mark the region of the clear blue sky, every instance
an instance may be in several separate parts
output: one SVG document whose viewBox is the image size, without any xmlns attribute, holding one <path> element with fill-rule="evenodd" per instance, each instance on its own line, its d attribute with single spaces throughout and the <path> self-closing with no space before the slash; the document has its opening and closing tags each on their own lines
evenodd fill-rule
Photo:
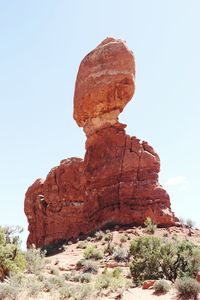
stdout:
<svg viewBox="0 0 200 300">
<path fill-rule="evenodd" d="M 82 129 L 78 127 L 72 117 L 74 84 L 79 64 L 83 57 L 107 36 L 125 39 L 135 55 L 137 68 L 136 93 L 132 102 L 128 104 L 120 118 L 121 122 L 128 123 L 127 132 L 149 142 L 159 154 L 161 159 L 160 181 L 167 189 L 171 197 L 172 207 L 177 216 L 190 217 L 200 226 L 199 210 L 200 206 L 199 186 L 200 178 L 200 140 L 199 136 L 200 124 L 200 41 L 199 37 L 200 23 L 200 0 L 190 0 L 145 0 L 103 0 L 99 1 L 89 0 L 53 0 L 20 0 L 6 1 L 0 0 L 0 139 L 1 143 L 0 168 L 0 224 L 18 224 L 27 229 L 26 219 L 23 212 L 24 195 L 27 188 L 38 177 L 44 178 L 51 168 L 59 164 L 60 160 L 72 156 L 83 156 L 85 139 Z"/>
</svg>

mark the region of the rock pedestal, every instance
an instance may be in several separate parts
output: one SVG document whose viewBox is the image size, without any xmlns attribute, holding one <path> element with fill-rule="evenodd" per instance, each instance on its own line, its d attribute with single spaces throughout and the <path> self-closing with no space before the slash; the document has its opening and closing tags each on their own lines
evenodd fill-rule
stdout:
<svg viewBox="0 0 200 300">
<path fill-rule="evenodd" d="M 133 96 L 135 88 L 135 63 L 133 54 L 128 48 L 125 42 L 111 38 L 107 38 L 83 59 L 80 65 L 75 86 L 74 103 L 74 118 L 79 126 L 83 128 L 87 136 L 86 147 L 86 152 L 84 160 L 77 158 L 70 158 L 62 161 L 58 167 L 52 169 L 45 180 L 37 179 L 27 191 L 25 199 L 25 211 L 29 224 L 29 234 L 27 245 L 43 246 L 61 240 L 73 238 L 90 233 L 101 228 L 110 222 L 123 225 L 129 224 L 142 225 L 148 216 L 157 224 L 165 227 L 175 225 L 178 220 L 170 209 L 170 199 L 167 193 L 158 182 L 158 174 L 160 170 L 160 161 L 159 157 L 152 147 L 146 142 L 142 141 L 135 137 L 131 137 L 125 133 L 125 125 L 118 122 L 118 116 Z"/>
</svg>

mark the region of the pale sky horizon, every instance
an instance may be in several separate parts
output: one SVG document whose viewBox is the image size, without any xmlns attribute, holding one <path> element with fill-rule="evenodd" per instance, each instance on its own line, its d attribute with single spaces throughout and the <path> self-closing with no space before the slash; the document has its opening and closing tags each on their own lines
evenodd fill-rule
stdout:
<svg viewBox="0 0 200 300">
<path fill-rule="evenodd" d="M 73 97 L 75 81 L 79 65 L 84 56 L 93 49 L 105 38 L 109 36 L 126 40 L 128 46 L 134 53 L 136 61 L 136 93 L 132 100 L 126 107 L 120 117 L 121 122 L 127 124 L 127 133 L 149 142 L 160 156 L 161 162 L 160 182 L 167 190 L 171 199 L 172 209 L 178 217 L 190 218 L 196 222 L 196 226 L 200 227 L 199 212 L 200 208 L 198 187 L 200 178 L 199 171 L 200 160 L 199 156 L 200 142 L 199 138 L 200 118 L 200 86 L 199 81 L 200 59 L 200 42 L 199 38 L 200 20 L 200 0 L 170 0 L 163 1 L 133 0 L 105 0 L 97 1 L 91 0 L 57 1 L 53 0 L 31 1 L 20 0 L 6 1 L 0 0 L 0 99 L 1 103 L 0 116 L 1 165 L 0 184 L 0 225 L 20 225 L 25 229 L 23 240 L 27 238 L 27 222 L 23 210 L 24 195 L 28 187 L 38 178 L 45 178 L 51 168 L 59 164 L 62 159 L 74 156 L 84 157 L 85 148 L 85 135 L 73 119 Z"/>
</svg>

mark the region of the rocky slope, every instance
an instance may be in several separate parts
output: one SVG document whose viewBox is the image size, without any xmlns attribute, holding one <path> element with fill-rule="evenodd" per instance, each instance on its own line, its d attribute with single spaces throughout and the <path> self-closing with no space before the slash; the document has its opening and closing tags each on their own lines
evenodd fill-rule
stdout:
<svg viewBox="0 0 200 300">
<path fill-rule="evenodd" d="M 74 118 L 79 126 L 83 128 L 87 136 L 85 159 L 71 158 L 62 161 L 58 167 L 52 169 L 45 180 L 37 179 L 27 191 L 25 199 L 25 211 L 29 224 L 29 237 L 27 243 L 28 247 L 33 243 L 37 246 L 41 246 L 87 234 L 110 223 L 125 225 L 130 224 L 141 225 L 149 215 L 157 225 L 168 227 L 176 224 L 178 220 L 171 211 L 169 195 L 158 182 L 158 174 L 160 170 L 160 160 L 158 155 L 148 143 L 125 134 L 125 125 L 118 122 L 118 116 L 133 96 L 135 88 L 135 63 L 133 54 L 128 48 L 125 42 L 111 38 L 107 38 L 83 59 L 78 72 L 75 89 L 74 102 Z"/>
</svg>

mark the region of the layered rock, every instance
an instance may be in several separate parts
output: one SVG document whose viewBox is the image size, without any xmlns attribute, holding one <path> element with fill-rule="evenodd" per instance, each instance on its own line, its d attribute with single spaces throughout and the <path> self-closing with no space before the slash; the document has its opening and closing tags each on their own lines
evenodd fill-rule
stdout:
<svg viewBox="0 0 200 300">
<path fill-rule="evenodd" d="M 27 242 L 28 246 L 33 243 L 37 246 L 43 246 L 60 240 L 74 238 L 82 234 L 87 234 L 111 222 L 118 224 L 143 224 L 148 215 L 160 226 L 168 226 L 175 225 L 177 220 L 171 211 L 169 195 L 158 182 L 158 174 L 160 170 L 160 162 L 159 157 L 148 143 L 125 134 L 125 125 L 118 123 L 118 116 L 134 94 L 135 86 L 135 64 L 133 55 L 124 42 L 111 38 L 107 38 L 83 59 L 80 66 L 76 81 L 74 101 L 74 117 L 78 125 L 84 128 L 87 136 L 86 147 L 86 152 L 84 160 L 77 158 L 72 158 L 61 161 L 60 167 L 52 168 L 45 181 L 37 180 L 27 191 L 25 201 L 25 212 L 28 218 L 30 235 Z"/>
</svg>

